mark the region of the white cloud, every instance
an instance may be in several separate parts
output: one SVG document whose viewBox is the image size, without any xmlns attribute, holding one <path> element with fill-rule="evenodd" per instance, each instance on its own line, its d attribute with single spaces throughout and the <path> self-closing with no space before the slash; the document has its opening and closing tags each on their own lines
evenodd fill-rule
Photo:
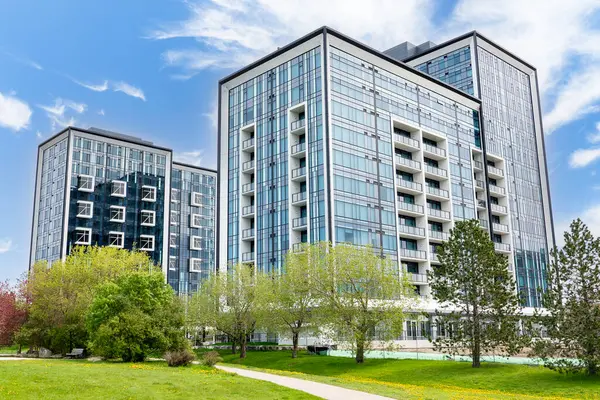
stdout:
<svg viewBox="0 0 600 400">
<path fill-rule="evenodd" d="M 600 158 L 600 148 L 593 148 L 589 149 L 579 149 L 573 152 L 570 157 L 569 164 L 571 168 L 582 168 L 594 162 Z"/>
<path fill-rule="evenodd" d="M 103 116 L 105 115 L 105 113 L 104 109 L 102 109 L 98 111 L 97 114 Z"/>
<path fill-rule="evenodd" d="M 10 251 L 12 249 L 13 245 L 12 240 L 8 239 L 0 239 L 0 254 L 6 253 Z"/>
<path fill-rule="evenodd" d="M 146 101 L 145 95 L 142 90 L 125 82 L 122 81 L 118 82 L 113 82 L 113 90 L 118 92 L 122 92 L 130 96 L 141 99 L 141 100 Z"/>
<path fill-rule="evenodd" d="M 0 126 L 8 128 L 17 131 L 27 128 L 29 125 L 32 111 L 27 103 L 13 96 L 0 94 Z"/>
<path fill-rule="evenodd" d="M 85 83 L 72 78 L 70 78 L 73 82 L 83 87 L 93 91 L 99 92 L 103 92 L 107 90 L 108 88 L 108 80 L 104 80 L 104 82 L 100 84 L 97 85 Z"/>
<path fill-rule="evenodd" d="M 36 136 L 38 139 L 42 139 L 43 138 L 43 134 L 39 131 L 36 131 Z"/>
<path fill-rule="evenodd" d="M 56 98 L 53 105 L 39 105 L 37 106 L 45 111 L 51 123 L 52 129 L 61 128 L 69 126 L 74 126 L 76 123 L 76 119 L 72 116 L 65 115 L 68 109 L 73 110 L 75 113 L 80 114 L 84 113 L 87 109 L 87 105 L 83 103 L 78 103 L 71 100 Z"/>
<path fill-rule="evenodd" d="M 600 122 L 598 122 L 595 127 L 596 129 L 596 131 L 595 132 L 588 135 L 587 138 L 588 141 L 593 144 L 600 143 Z"/>
<path fill-rule="evenodd" d="M 38 70 L 43 70 L 43 67 L 38 63 L 34 61 L 21 57 L 18 56 L 8 52 L 4 52 L 4 55 L 5 54 L 14 60 L 22 64 Z"/>
<path fill-rule="evenodd" d="M 204 150 L 193 150 L 186 152 L 175 152 L 173 158 L 174 160 L 179 162 L 196 166 L 201 166 L 203 158 Z"/>
</svg>

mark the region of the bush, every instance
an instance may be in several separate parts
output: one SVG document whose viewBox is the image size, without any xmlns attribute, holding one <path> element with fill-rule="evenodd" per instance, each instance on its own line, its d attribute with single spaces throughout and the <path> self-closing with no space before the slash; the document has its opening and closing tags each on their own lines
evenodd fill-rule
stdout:
<svg viewBox="0 0 600 400">
<path fill-rule="evenodd" d="M 164 357 L 167 362 L 168 366 L 172 367 L 187 366 L 195 359 L 195 354 L 191 351 L 187 349 L 177 351 L 170 351 L 166 353 Z"/>
<path fill-rule="evenodd" d="M 210 351 L 203 354 L 202 361 L 203 365 L 211 367 L 215 366 L 218 362 L 222 362 L 223 360 L 217 351 Z"/>
</svg>

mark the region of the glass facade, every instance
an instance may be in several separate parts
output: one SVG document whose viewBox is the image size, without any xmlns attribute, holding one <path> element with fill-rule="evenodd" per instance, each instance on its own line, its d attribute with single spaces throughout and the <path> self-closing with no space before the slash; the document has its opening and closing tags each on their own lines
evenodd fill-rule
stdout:
<svg viewBox="0 0 600 400">
<path fill-rule="evenodd" d="M 215 271 L 215 235 L 216 173 L 190 167 L 173 164 L 171 179 L 169 245 L 169 253 L 167 281 L 178 294 L 191 294 L 197 291 L 199 283 Z"/>
<path fill-rule="evenodd" d="M 457 88 L 471 95 L 474 95 L 474 84 L 473 79 L 470 47 L 468 46 L 451 52 L 415 66 L 415 68 L 423 72 Z"/>
</svg>

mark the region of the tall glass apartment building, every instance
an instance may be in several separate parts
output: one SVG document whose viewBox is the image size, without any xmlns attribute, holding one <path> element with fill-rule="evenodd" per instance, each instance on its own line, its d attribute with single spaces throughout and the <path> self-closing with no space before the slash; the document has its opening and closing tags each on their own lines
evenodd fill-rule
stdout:
<svg viewBox="0 0 600 400">
<path fill-rule="evenodd" d="M 508 255 L 512 253 L 505 180 L 499 177 L 492 186 L 485 178 L 485 159 L 480 120 L 481 100 L 326 27 L 317 30 L 220 81 L 219 100 L 219 129 L 217 267 L 223 269 L 235 262 L 252 262 L 262 271 L 283 271 L 283 255 L 305 242 L 330 241 L 374 246 L 394 260 L 415 286 L 415 290 L 426 299 L 430 294 L 426 272 L 437 260 L 436 252 L 456 220 L 479 218 L 483 229 L 493 230 L 497 251 Z M 497 193 L 497 203 L 489 206 L 504 211 L 498 219 L 489 217 L 487 197 Z M 494 155 L 495 171 L 503 177 L 504 157 Z"/>
<path fill-rule="evenodd" d="M 503 234 L 496 223 L 506 225 L 511 234 L 512 253 L 519 292 L 525 305 L 536 307 L 540 305 L 540 295 L 546 284 L 545 273 L 548 261 L 548 250 L 554 246 L 554 236 L 541 115 L 536 68 L 476 32 L 472 32 L 436 46 L 429 41 L 426 46 L 416 46 L 405 43 L 388 50 L 387 54 L 417 69 L 480 99 L 481 111 L 484 165 L 483 176 L 490 190 L 487 198 L 481 196 L 481 200 L 487 202 L 487 210 L 481 209 L 480 218 L 486 216 L 492 221 L 491 235 Z M 494 191 L 499 182 L 505 186 L 507 192 L 500 197 Z"/>
<path fill-rule="evenodd" d="M 84 245 L 110 246 L 129 249 L 136 248 L 146 252 L 154 263 L 162 267 L 171 285 L 180 293 L 187 293 L 197 287 L 197 282 L 214 263 L 214 199 L 216 172 L 195 167 L 172 163 L 172 151 L 133 137 L 93 128 L 87 130 L 70 127 L 39 145 L 32 229 L 30 264 L 43 260 L 53 262 L 66 256 L 75 246 Z M 202 228 L 190 228 L 188 221 L 197 213 L 206 216 L 208 221 Z M 190 235 L 202 238 L 201 248 L 195 249 L 180 241 L 191 241 Z M 189 176 L 193 184 L 182 183 Z M 213 200 L 204 200 L 205 194 Z M 184 219 L 175 221 L 175 215 Z M 173 201 L 178 196 L 182 202 Z M 196 206 L 194 199 L 202 203 Z"/>
</svg>

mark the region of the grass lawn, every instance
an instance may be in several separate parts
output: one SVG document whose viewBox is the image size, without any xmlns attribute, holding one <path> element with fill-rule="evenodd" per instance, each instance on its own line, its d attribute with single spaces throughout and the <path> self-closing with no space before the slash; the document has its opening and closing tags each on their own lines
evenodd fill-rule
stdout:
<svg viewBox="0 0 600 400">
<path fill-rule="evenodd" d="M 393 360 L 376 359 L 368 360 L 362 365 L 357 365 L 353 359 L 346 358 L 300 354 L 298 360 L 291 359 L 291 352 L 286 351 L 272 352 L 249 352 L 246 360 L 240 360 L 238 355 L 231 355 L 221 351 L 224 362 L 234 365 L 261 369 L 276 373 L 338 385 L 396 398 L 409 399 L 482 398 L 491 399 L 514 398 L 571 398 L 600 399 L 600 378 L 592 378 L 585 376 L 565 376 L 541 367 L 494 363 L 486 363 L 479 369 L 472 369 L 469 363 L 446 361 Z"/>
<path fill-rule="evenodd" d="M 15 345 L 11 346 L 0 346 L 0 354 L 16 354 L 18 350 L 18 345 Z M 22 351 L 26 351 L 27 350 L 26 348 Z"/>
<path fill-rule="evenodd" d="M 311 395 L 265 382 L 242 377 L 201 366 L 193 366 L 181 368 L 168 368 L 164 362 L 151 362 L 135 364 L 127 363 L 113 363 L 67 360 L 38 360 L 4 361 L 0 360 L 0 399 L 168 399 L 248 399 L 288 399 L 292 400 L 317 399 Z"/>
</svg>

